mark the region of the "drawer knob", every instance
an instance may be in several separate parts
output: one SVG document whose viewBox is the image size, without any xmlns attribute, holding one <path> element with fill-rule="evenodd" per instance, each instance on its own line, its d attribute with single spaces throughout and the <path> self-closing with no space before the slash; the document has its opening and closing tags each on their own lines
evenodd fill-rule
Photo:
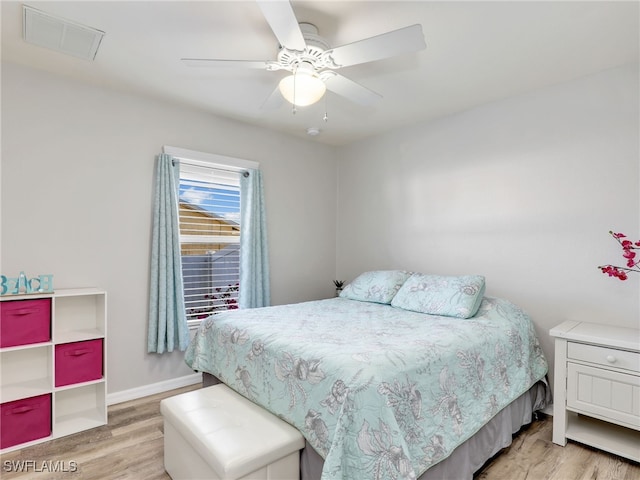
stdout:
<svg viewBox="0 0 640 480">
<path fill-rule="evenodd" d="M 616 357 L 612 355 L 607 355 L 606 360 L 610 363 L 615 363 L 616 361 Z"/>
</svg>

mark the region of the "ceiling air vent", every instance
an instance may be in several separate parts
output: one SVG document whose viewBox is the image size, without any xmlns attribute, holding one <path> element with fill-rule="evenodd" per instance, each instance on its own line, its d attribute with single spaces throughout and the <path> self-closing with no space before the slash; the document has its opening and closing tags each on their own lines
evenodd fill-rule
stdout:
<svg viewBox="0 0 640 480">
<path fill-rule="evenodd" d="M 23 35 L 26 42 L 87 60 L 94 60 L 99 46 L 105 32 L 60 18 L 28 6 L 23 5 Z"/>
</svg>

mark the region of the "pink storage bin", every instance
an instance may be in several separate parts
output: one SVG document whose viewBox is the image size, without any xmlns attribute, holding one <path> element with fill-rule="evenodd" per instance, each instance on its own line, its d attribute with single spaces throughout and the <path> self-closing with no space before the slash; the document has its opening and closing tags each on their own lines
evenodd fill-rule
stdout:
<svg viewBox="0 0 640 480">
<path fill-rule="evenodd" d="M 42 395 L 0 404 L 0 447 L 2 449 L 34 440 L 50 436 L 52 431 L 51 402 L 51 394 Z"/>
<path fill-rule="evenodd" d="M 97 339 L 56 345 L 55 350 L 55 385 L 56 387 L 99 379 L 103 376 L 103 339 Z"/>
<path fill-rule="evenodd" d="M 45 299 L 4 301 L 0 302 L 0 347 L 7 347 L 51 341 L 51 298 Z"/>
</svg>

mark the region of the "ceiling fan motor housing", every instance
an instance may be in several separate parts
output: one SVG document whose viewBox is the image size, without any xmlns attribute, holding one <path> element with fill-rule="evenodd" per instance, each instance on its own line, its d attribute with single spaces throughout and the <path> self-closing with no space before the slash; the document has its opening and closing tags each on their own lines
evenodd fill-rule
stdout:
<svg viewBox="0 0 640 480">
<path fill-rule="evenodd" d="M 329 56 L 325 54 L 330 48 L 326 40 L 319 36 L 317 27 L 309 23 L 299 23 L 300 29 L 306 43 L 306 48 L 302 51 L 292 50 L 285 47 L 281 47 L 278 53 L 277 58 L 278 62 L 282 68 L 293 72 L 296 71 L 298 66 L 303 63 L 311 64 L 315 71 L 334 66 Z"/>
</svg>

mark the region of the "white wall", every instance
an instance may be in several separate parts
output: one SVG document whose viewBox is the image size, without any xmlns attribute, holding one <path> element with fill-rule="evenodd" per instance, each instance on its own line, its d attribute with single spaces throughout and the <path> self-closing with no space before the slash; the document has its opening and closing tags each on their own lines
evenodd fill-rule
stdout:
<svg viewBox="0 0 640 480">
<path fill-rule="evenodd" d="M 335 247 L 336 167 L 335 149 L 220 118 L 147 99 L 86 86 L 55 76 L 10 64 L 2 64 L 2 166 L 1 207 L 2 232 L 0 262 L 3 275 L 53 273 L 55 287 L 97 286 L 108 290 L 108 390 L 111 395 L 193 373 L 183 363 L 183 353 L 160 355 L 146 353 L 148 280 L 154 159 L 164 144 L 190 149 L 259 161 L 263 172 L 268 212 L 268 238 L 270 245 L 272 304 L 318 299 L 333 294 Z"/>
<path fill-rule="evenodd" d="M 146 354 L 146 328 L 153 160 L 164 144 L 259 161 L 264 172 L 268 218 L 273 303 L 287 303 L 330 296 L 333 277 L 350 280 L 361 271 L 379 268 L 401 268 L 446 274 L 479 273 L 487 276 L 488 294 L 511 299 L 532 314 L 550 362 L 553 351 L 548 329 L 568 318 L 627 325 L 640 324 L 640 274 L 623 283 L 603 276 L 595 266 L 620 261 L 620 250 L 606 232 L 614 228 L 640 239 L 640 200 L 638 67 L 617 69 L 371 139 L 338 150 L 163 103 L 89 87 L 23 67 L 2 64 L 2 148 L 0 268 L 3 273 L 54 273 L 56 287 L 99 286 L 109 291 L 109 390 L 112 394 L 190 374 L 179 353 L 160 356 Z"/>
<path fill-rule="evenodd" d="M 376 138 L 367 139 L 340 151 L 337 276 L 349 280 L 364 270 L 395 268 L 442 274 L 485 274 L 488 295 L 508 298 L 532 315 L 549 361 L 553 362 L 553 345 L 547 331 L 568 318 L 624 326 L 640 326 L 640 273 L 623 282 L 606 277 L 595 267 L 608 263 L 623 265 L 620 248 L 608 234 L 609 229 L 625 232 L 635 240 L 640 239 L 640 181 L 638 65 L 614 70 L 484 106 L 437 121 L 417 125 Z"/>
</svg>

